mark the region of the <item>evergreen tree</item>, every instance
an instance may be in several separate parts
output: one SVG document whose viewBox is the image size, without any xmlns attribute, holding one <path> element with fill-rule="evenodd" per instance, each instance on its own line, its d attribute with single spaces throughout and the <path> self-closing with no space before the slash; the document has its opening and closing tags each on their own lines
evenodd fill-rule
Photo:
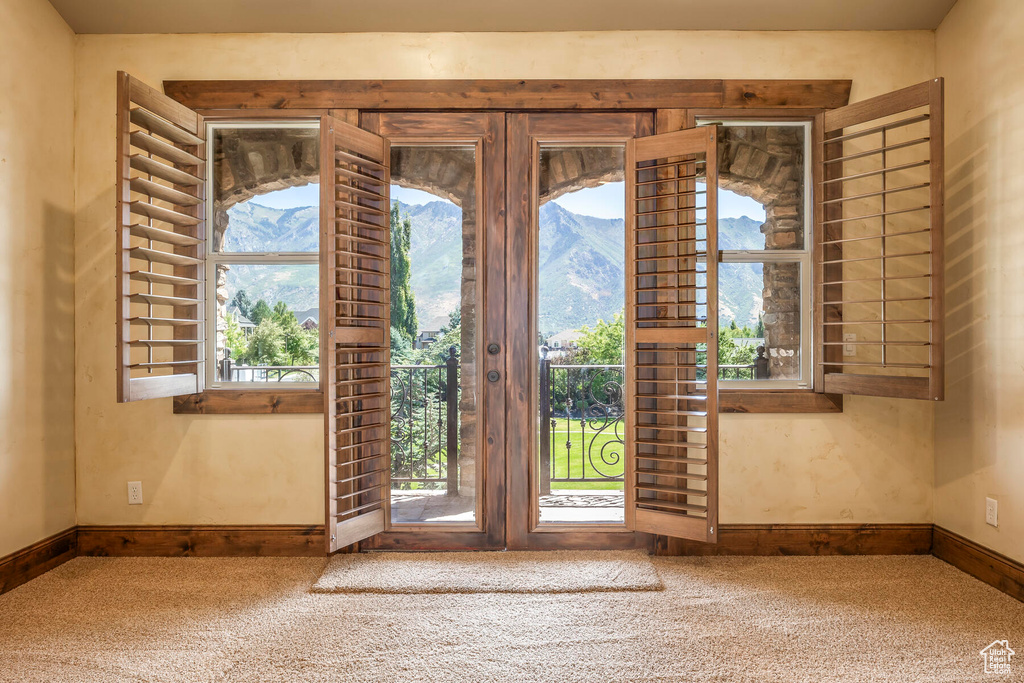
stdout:
<svg viewBox="0 0 1024 683">
<path fill-rule="evenodd" d="M 411 342 L 415 338 L 418 328 L 414 297 L 410 284 L 411 270 L 409 254 L 411 235 L 411 218 L 402 219 L 399 212 L 399 204 L 395 201 L 390 213 L 391 305 L 391 326 Z"/>
<path fill-rule="evenodd" d="M 250 318 L 250 315 L 253 303 L 245 291 L 246 290 L 239 290 L 234 297 L 232 301 L 233 305 L 237 308 L 239 312 L 243 317 Z"/>
<path fill-rule="evenodd" d="M 266 319 L 272 319 L 273 311 L 267 302 L 261 299 L 250 309 L 250 314 L 247 316 L 252 323 L 257 326 Z"/>
<path fill-rule="evenodd" d="M 763 321 L 763 317 L 759 316 L 753 334 L 754 337 L 761 338 L 763 339 L 765 336 L 765 329 Z"/>
</svg>

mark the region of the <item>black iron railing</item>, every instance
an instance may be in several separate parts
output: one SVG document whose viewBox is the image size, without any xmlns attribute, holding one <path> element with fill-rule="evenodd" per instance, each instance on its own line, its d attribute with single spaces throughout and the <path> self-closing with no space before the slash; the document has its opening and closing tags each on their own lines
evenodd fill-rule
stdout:
<svg viewBox="0 0 1024 683">
<path fill-rule="evenodd" d="M 458 409 L 460 368 L 455 346 L 451 347 L 444 365 L 391 365 L 391 431 L 392 483 L 397 488 L 410 488 L 445 489 L 448 495 L 458 495 L 459 413 Z M 319 382 L 319 366 L 243 366 L 226 359 L 221 362 L 221 381 L 244 382 Z"/>
<path fill-rule="evenodd" d="M 624 451 L 623 417 L 624 413 L 624 368 L 620 365 L 560 365 L 552 363 L 544 348 L 540 362 L 540 495 L 549 495 L 553 482 L 623 481 Z"/>
<path fill-rule="evenodd" d="M 301 366 L 249 366 L 235 364 L 229 357 L 220 361 L 220 375 L 221 381 L 239 382 L 319 382 L 320 369 L 319 365 Z"/>
<path fill-rule="evenodd" d="M 444 489 L 449 496 L 458 495 L 459 412 L 459 362 L 455 347 L 450 347 L 446 363 L 439 365 L 391 365 L 391 430 L 392 488 L 411 488 Z"/>
<path fill-rule="evenodd" d="M 620 365 L 555 365 L 548 356 L 549 350 L 545 346 L 541 350 L 539 379 L 540 383 L 539 419 L 540 431 L 540 494 L 550 494 L 552 483 L 610 481 L 619 482 L 624 480 L 624 367 Z M 767 379 L 767 373 L 756 363 L 748 365 L 719 365 L 719 379 Z"/>
</svg>

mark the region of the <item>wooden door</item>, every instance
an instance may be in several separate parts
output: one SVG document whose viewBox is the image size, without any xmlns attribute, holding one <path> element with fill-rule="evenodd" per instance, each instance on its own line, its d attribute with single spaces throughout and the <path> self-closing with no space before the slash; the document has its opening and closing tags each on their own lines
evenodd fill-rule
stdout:
<svg viewBox="0 0 1024 683">
<path fill-rule="evenodd" d="M 360 126 L 388 138 L 391 146 L 391 180 L 397 194 L 408 188 L 420 192 L 418 200 L 444 208 L 462 217 L 458 253 L 444 269 L 448 280 L 459 288 L 460 334 L 448 339 L 456 349 L 446 384 L 449 415 L 436 415 L 437 421 L 446 420 L 438 439 L 447 442 L 447 481 L 427 484 L 444 488 L 435 497 L 452 503 L 456 514 L 403 515 L 403 499 L 417 492 L 402 489 L 405 472 L 395 471 L 391 524 L 387 531 L 360 545 L 364 548 L 418 550 L 504 549 L 505 545 L 505 365 L 506 353 L 504 173 L 505 115 L 500 113 L 441 113 L 363 112 Z M 432 361 L 422 361 L 414 368 L 399 361 L 391 363 L 396 385 L 392 405 L 402 406 L 405 394 L 401 384 L 409 385 Z M 416 295 L 418 316 L 426 316 L 436 296 L 437 283 L 433 278 L 431 288 Z M 419 446 L 419 438 L 406 439 L 400 423 L 392 432 L 395 449 Z M 434 237 L 423 232 L 424 225 L 413 219 L 411 240 L 428 241 Z M 447 222 L 436 231 L 458 233 L 458 227 Z M 457 405 L 452 405 L 452 382 L 459 383 Z M 425 320 L 420 320 L 420 329 L 429 329 Z M 410 263 L 413 269 L 425 263 Z"/>
<path fill-rule="evenodd" d="M 569 516 L 555 516 L 547 522 L 541 503 L 547 473 L 552 480 L 581 478 L 558 471 L 557 463 L 541 461 L 541 438 L 549 438 L 541 429 L 544 421 L 541 376 L 544 366 L 538 350 L 540 330 L 539 315 L 544 282 L 539 276 L 540 250 L 540 210 L 562 191 L 616 181 L 621 183 L 625 172 L 625 151 L 628 140 L 653 133 L 653 116 L 648 113 L 516 113 L 507 115 L 507 197 L 508 227 L 507 272 L 508 350 L 506 358 L 506 387 L 508 482 L 506 507 L 509 549 L 586 548 L 625 548 L 649 545 L 652 537 L 629 530 L 621 516 L 625 506 L 619 503 L 619 519 L 597 514 L 592 522 L 571 522 Z M 621 154 L 617 168 L 602 168 L 601 156 L 590 151 L 614 148 Z M 577 408 L 557 419 L 558 424 L 578 423 L 583 416 Z M 553 273 L 544 277 L 589 277 L 585 266 L 573 274 Z M 619 264 L 625 260 L 625 230 L 623 226 L 618 256 Z M 563 449 L 571 458 L 580 450 L 571 446 Z M 560 150 L 576 150 L 576 154 L 544 154 Z M 619 207 L 625 207 L 626 196 L 623 188 Z M 622 481 L 623 472 L 614 472 Z"/>
</svg>

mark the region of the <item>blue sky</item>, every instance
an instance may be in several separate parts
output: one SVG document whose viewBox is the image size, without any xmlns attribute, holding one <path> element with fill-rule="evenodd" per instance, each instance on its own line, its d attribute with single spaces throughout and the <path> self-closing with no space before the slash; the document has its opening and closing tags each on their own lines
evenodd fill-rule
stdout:
<svg viewBox="0 0 1024 683">
<path fill-rule="evenodd" d="M 308 184 L 303 186 L 289 188 L 261 195 L 253 199 L 254 203 L 271 208 L 280 209 L 289 209 L 301 207 L 319 206 L 319 184 Z"/>
<path fill-rule="evenodd" d="M 560 197 L 553 201 L 571 212 L 603 218 L 622 218 L 624 213 L 624 182 L 615 182 L 592 188 L 586 188 Z M 284 209 L 319 205 L 319 184 L 308 184 L 262 195 L 255 199 L 255 203 L 273 208 Z M 765 213 L 763 207 L 753 200 L 725 190 L 719 190 L 719 218 L 746 216 L 755 220 L 765 221 Z M 391 190 L 392 198 L 407 204 L 423 204 L 440 200 L 436 196 L 419 190 L 403 188 L 392 185 Z"/>
<path fill-rule="evenodd" d="M 624 218 L 624 182 L 606 183 L 596 188 L 586 188 L 560 197 L 554 201 L 564 208 L 574 213 L 602 218 Z M 726 218 L 745 216 L 755 220 L 765 221 L 765 213 L 763 207 L 754 200 L 726 190 L 719 190 L 719 217 Z M 407 204 L 425 204 L 439 199 L 435 196 L 425 192 L 392 186 L 392 198 Z"/>
</svg>

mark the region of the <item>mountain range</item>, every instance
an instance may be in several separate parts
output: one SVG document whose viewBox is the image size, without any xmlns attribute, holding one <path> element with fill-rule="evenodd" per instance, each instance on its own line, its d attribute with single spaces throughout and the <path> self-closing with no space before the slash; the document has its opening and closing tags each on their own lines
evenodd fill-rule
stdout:
<svg viewBox="0 0 1024 683">
<path fill-rule="evenodd" d="M 608 321 L 624 307 L 624 220 L 604 219 L 571 212 L 554 202 L 547 202 L 540 209 L 539 262 L 539 329 L 544 335 L 594 324 L 599 318 Z M 448 314 L 459 305 L 462 255 L 461 208 L 440 200 L 414 206 L 398 202 L 401 216 L 412 220 L 410 245 L 411 279 L 420 330 L 437 330 L 448 321 Z M 268 251 L 316 251 L 318 243 L 318 207 L 275 209 L 250 201 L 230 208 L 225 250 Z M 252 300 L 285 301 L 300 319 L 316 314 L 319 294 L 317 268 L 313 265 L 271 266 L 232 266 L 228 273 L 228 288 L 233 292 L 243 288 Z M 720 266 L 720 321 L 754 326 L 761 303 L 762 278 L 760 264 L 724 264 Z M 758 222 L 745 217 L 720 219 L 719 238 L 720 249 L 755 249 L 764 245 Z"/>
</svg>

